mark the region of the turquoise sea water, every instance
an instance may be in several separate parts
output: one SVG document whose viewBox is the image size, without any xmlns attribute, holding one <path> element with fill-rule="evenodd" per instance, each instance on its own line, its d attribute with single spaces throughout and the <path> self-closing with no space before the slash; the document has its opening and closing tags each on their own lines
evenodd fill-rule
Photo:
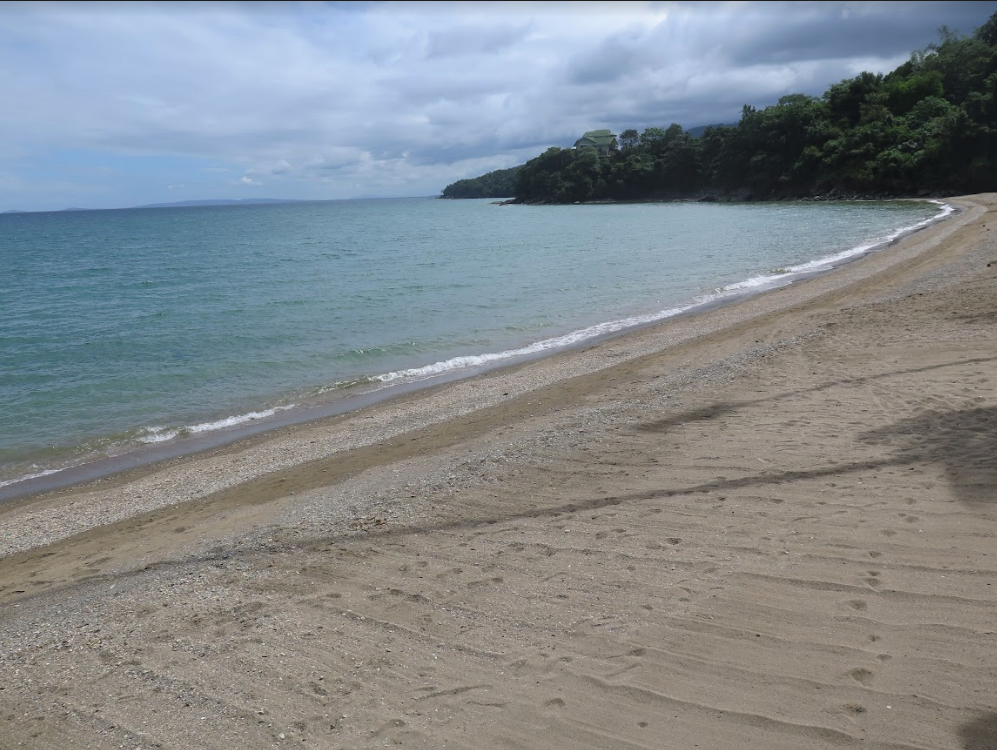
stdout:
<svg viewBox="0 0 997 750">
<path fill-rule="evenodd" d="M 218 434 L 364 389 L 381 388 L 508 361 L 675 314 L 697 304 L 782 283 L 842 261 L 946 212 L 943 206 L 921 202 L 733 204 L 631 204 L 560 206 L 499 206 L 487 201 L 401 199 L 212 207 L 44 213 L 0 215 L 0 492 L 10 493 L 21 480 L 153 444 L 181 444 L 193 435 Z"/>
</svg>

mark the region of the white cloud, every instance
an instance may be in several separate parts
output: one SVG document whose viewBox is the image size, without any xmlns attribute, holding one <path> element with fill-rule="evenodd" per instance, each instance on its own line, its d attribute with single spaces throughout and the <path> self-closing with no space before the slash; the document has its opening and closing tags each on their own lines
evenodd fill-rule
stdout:
<svg viewBox="0 0 997 750">
<path fill-rule="evenodd" d="M 941 23 L 969 32 L 997 9 L 997 2 L 843 3 L 346 3 L 205 3 L 40 3 L 0 5 L 0 94 L 7 103 L 0 131 L 0 158 L 29 190 L 20 193 L 0 187 L 0 210 L 29 194 L 38 208 L 57 208 L 74 183 L 83 197 L 101 196 L 108 206 L 162 200 L 168 185 L 196 186 L 215 196 L 233 183 L 282 191 L 276 197 L 341 198 L 359 194 L 427 195 L 454 180 L 522 162 L 549 145 L 567 145 L 589 127 L 637 128 L 678 122 L 686 127 L 735 119 L 744 103 L 765 107 L 787 93 L 820 94 L 832 83 L 865 70 L 890 70 L 914 49 L 930 43 Z M 30 177 L 56 170 L 64 152 L 90 155 L 95 165 L 114 157 L 115 173 L 130 172 L 129 180 L 68 168 L 57 177 Z M 51 179 L 53 197 L 46 204 L 44 179 Z M 142 166 L 123 170 L 128 158 Z"/>
</svg>

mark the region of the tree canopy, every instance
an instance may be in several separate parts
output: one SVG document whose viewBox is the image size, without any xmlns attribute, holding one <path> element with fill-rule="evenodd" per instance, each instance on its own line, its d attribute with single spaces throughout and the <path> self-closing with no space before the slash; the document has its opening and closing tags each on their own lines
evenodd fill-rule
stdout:
<svg viewBox="0 0 997 750">
<path fill-rule="evenodd" d="M 520 167 L 514 167 L 509 169 L 493 171 L 479 177 L 460 180 L 447 186 L 442 193 L 442 198 L 512 198 L 515 194 L 516 178 Z"/>
<path fill-rule="evenodd" d="M 737 125 L 708 127 L 698 139 L 678 125 L 623 130 L 619 138 L 619 152 L 599 158 L 593 150 L 551 148 L 516 170 L 505 170 L 447 186 L 444 197 L 505 197 L 512 194 L 519 202 L 559 202 L 662 199 L 723 194 L 758 200 L 846 193 L 877 196 L 988 191 L 997 189 L 997 17 L 996 13 L 971 36 L 964 37 L 942 28 L 939 41 L 912 53 L 908 61 L 886 75 L 865 72 L 831 86 L 821 97 L 792 94 L 761 110 L 746 104 Z M 499 176 L 515 181 L 503 195 L 456 195 L 462 183 L 494 184 Z"/>
</svg>

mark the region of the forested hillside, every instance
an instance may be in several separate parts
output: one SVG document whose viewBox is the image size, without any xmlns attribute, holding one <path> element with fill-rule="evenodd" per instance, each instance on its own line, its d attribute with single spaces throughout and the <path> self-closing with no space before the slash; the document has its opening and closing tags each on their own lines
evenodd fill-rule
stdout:
<svg viewBox="0 0 997 750">
<path fill-rule="evenodd" d="M 475 178 L 460 180 L 447 186 L 442 193 L 442 198 L 508 198 L 515 195 L 516 180 L 519 166 L 504 170 L 497 170 Z"/>
<path fill-rule="evenodd" d="M 718 197 L 757 199 L 844 195 L 889 196 L 997 190 L 997 13 L 969 38 L 941 29 L 940 41 L 912 54 L 908 61 L 887 75 L 864 73 L 831 86 L 821 97 L 792 94 L 761 110 L 746 104 L 737 125 L 710 127 L 698 139 L 678 125 L 623 131 L 618 152 L 600 159 L 592 149 L 551 148 L 519 168 L 512 193 L 519 202 L 560 202 Z"/>
</svg>

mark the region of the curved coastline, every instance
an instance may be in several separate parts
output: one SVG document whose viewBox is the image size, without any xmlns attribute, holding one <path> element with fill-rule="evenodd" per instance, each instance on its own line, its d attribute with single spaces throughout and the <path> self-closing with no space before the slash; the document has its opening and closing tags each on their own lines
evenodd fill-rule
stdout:
<svg viewBox="0 0 997 750">
<path fill-rule="evenodd" d="M 328 397 L 318 403 L 287 404 L 252 412 L 221 417 L 208 422 L 172 428 L 145 428 L 137 447 L 57 468 L 45 468 L 18 478 L 0 481 L 0 503 L 72 487 L 120 473 L 230 445 L 265 433 L 346 414 L 406 394 L 547 357 L 654 326 L 675 318 L 699 314 L 720 306 L 736 304 L 746 298 L 827 273 L 879 251 L 908 236 L 943 221 L 962 210 L 955 204 L 936 199 L 917 199 L 939 205 L 940 213 L 915 225 L 902 228 L 886 238 L 858 246 L 773 273 L 730 284 L 712 294 L 661 310 L 630 318 L 612 320 L 511 350 L 459 357 L 420 367 L 370 376 L 366 382 L 341 391 L 326 389 Z"/>
</svg>

